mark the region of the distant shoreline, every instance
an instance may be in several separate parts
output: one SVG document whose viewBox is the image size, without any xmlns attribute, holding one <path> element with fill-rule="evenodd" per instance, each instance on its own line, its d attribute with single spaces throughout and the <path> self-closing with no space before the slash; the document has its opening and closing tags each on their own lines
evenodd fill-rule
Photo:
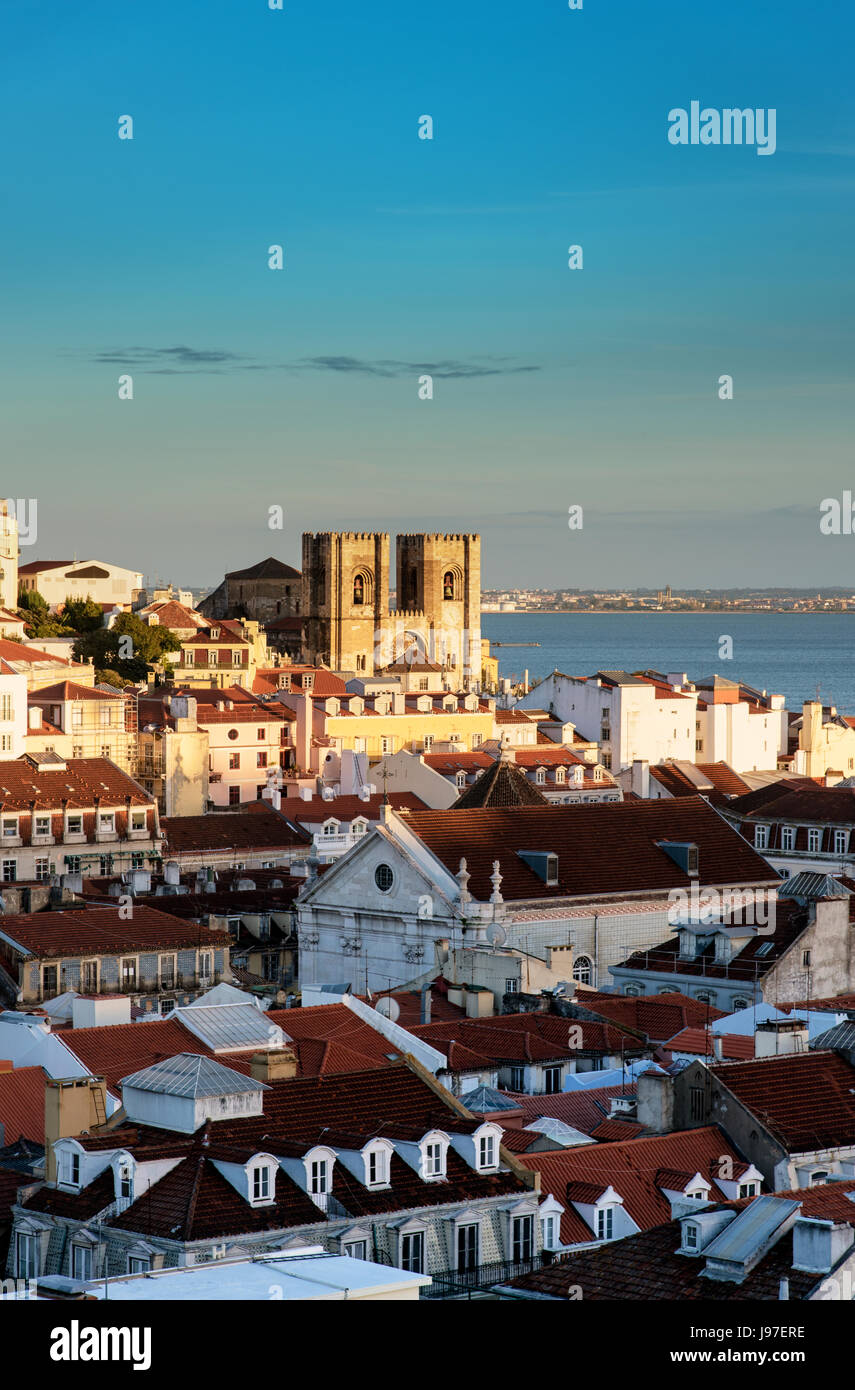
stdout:
<svg viewBox="0 0 855 1390">
<path fill-rule="evenodd" d="M 826 610 L 820 609 L 793 609 L 742 608 L 736 609 L 681 610 L 667 609 L 615 609 L 531 610 L 521 609 L 499 612 L 491 610 L 481 613 L 481 618 L 555 615 L 568 616 L 593 615 L 611 617 L 630 616 L 719 617 L 727 617 L 758 614 L 765 615 L 776 613 L 794 617 L 811 616 L 840 616 L 850 614 L 855 615 L 855 610 L 847 609 Z"/>
</svg>

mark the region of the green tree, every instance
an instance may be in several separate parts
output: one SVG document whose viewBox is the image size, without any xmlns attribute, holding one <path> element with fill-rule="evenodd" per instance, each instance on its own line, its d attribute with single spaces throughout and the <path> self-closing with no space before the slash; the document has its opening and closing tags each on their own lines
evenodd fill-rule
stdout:
<svg viewBox="0 0 855 1390">
<path fill-rule="evenodd" d="M 86 599 L 66 597 L 63 607 L 62 616 L 63 621 L 72 631 L 79 633 L 95 631 L 103 627 L 104 623 L 104 613 L 102 607 L 88 594 Z"/>
<path fill-rule="evenodd" d="M 18 597 L 18 613 L 25 620 L 27 636 L 34 638 L 69 635 L 69 630 L 61 617 L 51 614 L 48 603 L 38 591 L 20 589 Z"/>
<path fill-rule="evenodd" d="M 160 663 L 165 652 L 180 649 L 180 640 L 167 628 L 148 625 L 135 615 L 124 613 L 118 617 L 114 626 L 79 634 L 74 650 L 77 661 L 86 661 L 91 657 L 97 670 L 110 670 L 128 681 L 139 681 L 147 678 L 152 667 Z"/>
</svg>

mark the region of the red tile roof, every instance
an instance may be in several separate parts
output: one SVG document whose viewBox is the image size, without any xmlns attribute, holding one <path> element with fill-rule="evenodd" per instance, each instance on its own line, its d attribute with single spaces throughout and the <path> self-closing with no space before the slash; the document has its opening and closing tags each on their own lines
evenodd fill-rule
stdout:
<svg viewBox="0 0 855 1390">
<path fill-rule="evenodd" d="M 855 1068 L 834 1052 L 810 1051 L 709 1068 L 712 1075 L 761 1121 L 782 1143 L 790 1154 L 855 1144 Z"/>
<path fill-rule="evenodd" d="M 686 1027 L 665 1043 L 668 1052 L 678 1052 L 695 1054 L 701 1057 L 714 1057 L 713 1034 L 709 1031 L 702 1028 Z M 754 1058 L 754 1035 L 724 1034 L 716 1034 L 716 1038 L 721 1049 L 723 1059 L 744 1060 Z"/>
<path fill-rule="evenodd" d="M 285 1081 L 264 1093 L 264 1114 L 209 1123 L 192 1137 L 130 1123 L 79 1140 L 87 1150 L 99 1151 L 125 1147 L 142 1158 L 184 1153 L 186 1158 L 110 1224 L 122 1229 L 160 1235 L 175 1240 L 201 1239 L 249 1231 L 322 1224 L 325 1217 L 281 1168 L 276 1175 L 276 1200 L 270 1207 L 253 1208 L 218 1174 L 213 1161 L 244 1161 L 259 1149 L 297 1157 L 319 1142 L 357 1149 L 375 1135 L 416 1141 L 432 1128 L 470 1135 L 481 1121 L 461 1114 L 450 1097 L 446 1098 L 409 1066 L 401 1062 L 384 1069 Z M 447 1156 L 447 1181 L 426 1184 L 409 1164 L 394 1153 L 390 1164 L 390 1188 L 370 1191 L 339 1162 L 333 1170 L 332 1194 L 352 1217 L 459 1203 L 482 1198 L 520 1195 L 530 1190 L 512 1170 L 484 1175 L 467 1165 L 452 1148 Z M 32 1210 L 57 1211 L 68 1195 L 44 1187 L 26 1205 Z M 89 1188 L 78 1197 L 81 1208 L 92 1200 Z M 105 1208 L 112 1198 L 100 1192 L 97 1198 Z"/>
<path fill-rule="evenodd" d="M 619 1097 L 633 1099 L 636 1095 L 636 1083 L 628 1082 L 625 1086 L 617 1085 L 538 1096 L 518 1095 L 509 1095 L 523 1112 L 522 1124 L 526 1125 L 536 1118 L 553 1117 L 584 1133 L 590 1134 L 609 1117 L 612 1100 Z"/>
<path fill-rule="evenodd" d="M 230 944 L 229 932 L 214 930 L 185 922 L 146 906 L 134 904 L 132 917 L 128 920 L 123 908 L 101 907 L 68 911 L 58 911 L 25 915 L 12 914 L 0 916 L 0 937 L 7 938 L 31 958 L 42 959 L 189 947 L 221 948 Z"/>
<path fill-rule="evenodd" d="M 43 701 L 76 701 L 85 700 L 94 701 L 114 699 L 123 700 L 122 694 L 119 690 L 108 691 L 101 689 L 85 687 L 72 681 L 65 680 L 29 693 L 28 698 L 29 703 L 37 704 Z"/>
<path fill-rule="evenodd" d="M 685 1172 L 692 1176 L 698 1172 L 712 1185 L 710 1200 L 720 1200 L 728 1196 L 716 1186 L 715 1177 L 722 1156 L 729 1156 L 736 1165 L 743 1159 L 717 1125 L 663 1135 L 574 1148 L 555 1152 L 534 1152 L 519 1156 L 521 1164 L 540 1172 L 542 1194 L 552 1193 L 561 1203 L 566 1203 L 568 1183 L 592 1184 L 601 1191 L 611 1185 L 623 1199 L 624 1209 L 642 1230 L 670 1219 L 671 1206 L 660 1185 L 659 1176 L 662 1169 Z M 590 1200 L 576 1196 L 568 1200 Z"/>
<path fill-rule="evenodd" d="M 176 854 L 222 850 L 277 849 L 303 848 L 311 838 L 284 813 L 278 812 L 265 802 L 256 802 L 235 811 L 212 812 L 201 816 L 164 817 L 160 824 L 165 837 L 164 853 Z"/>
<path fill-rule="evenodd" d="M 695 883 L 660 845 L 659 841 L 693 842 L 699 847 L 700 885 L 730 885 L 780 882 L 768 863 L 725 823 L 719 814 L 701 797 L 671 800 L 415 812 L 403 812 L 407 824 L 455 875 L 462 857 L 466 858 L 472 894 L 480 900 L 490 899 L 493 861 L 498 858 L 503 879 L 501 891 L 505 901 L 661 892 Z M 553 853 L 558 856 L 558 884 L 549 886 L 518 855 L 521 850 Z"/>
<path fill-rule="evenodd" d="M 726 1015 L 723 1011 L 676 991 L 657 996 L 627 996 L 595 991 L 579 990 L 573 1001 L 575 1005 L 609 1019 L 622 1027 L 640 1032 L 652 1042 L 664 1043 L 682 1028 L 693 1026 L 703 1026 Z"/>
<path fill-rule="evenodd" d="M 615 1053 L 640 1053 L 645 1049 L 639 1040 L 621 1029 L 608 1024 L 533 1013 L 474 1018 L 410 1026 L 411 1033 L 448 1054 L 449 1066 L 457 1070 L 447 1048 L 455 1043 L 468 1049 L 480 1059 L 480 1065 L 494 1065 L 498 1062 L 555 1061 L 577 1056 L 580 1052 Z M 569 1041 L 571 1030 L 581 1028 L 581 1042 L 571 1048 Z"/>
<path fill-rule="evenodd" d="M 378 792 L 365 799 L 355 795 L 338 795 L 328 801 L 317 795 L 310 801 L 297 797 L 290 797 L 281 802 L 281 813 L 300 824 L 319 825 L 330 819 L 345 823 L 361 817 L 373 822 L 380 822 L 380 809 L 385 800 L 396 810 L 420 810 L 425 808 L 425 802 L 413 793 L 389 791 L 387 795 Z"/>
<path fill-rule="evenodd" d="M 34 801 L 37 809 L 59 809 L 65 801 L 70 809 L 93 808 L 97 796 L 102 809 L 123 807 L 129 798 L 133 806 L 151 806 L 153 801 L 136 782 L 106 758 L 86 758 L 68 759 L 62 770 L 36 769 L 24 758 L 0 762 L 0 800 L 5 811 L 28 811 Z"/>
<path fill-rule="evenodd" d="M 393 1055 L 400 1055 L 397 1047 L 342 1003 L 306 1008 L 267 1011 L 265 1019 L 283 1029 L 298 1057 L 298 1076 L 326 1075 L 389 1065 Z M 63 1031 L 63 1041 L 91 1073 L 104 1076 L 110 1089 L 118 1094 L 118 1083 L 123 1077 L 186 1051 L 208 1056 L 214 1054 L 181 1024 L 179 1014 L 166 1019 Z M 253 1050 L 217 1054 L 222 1064 L 248 1075 Z"/>
<path fill-rule="evenodd" d="M 26 1066 L 7 1071 L 0 1070 L 0 1130 L 3 1144 L 10 1145 L 22 1137 L 38 1144 L 44 1144 L 45 1098 L 45 1072 L 41 1066 Z"/>
</svg>

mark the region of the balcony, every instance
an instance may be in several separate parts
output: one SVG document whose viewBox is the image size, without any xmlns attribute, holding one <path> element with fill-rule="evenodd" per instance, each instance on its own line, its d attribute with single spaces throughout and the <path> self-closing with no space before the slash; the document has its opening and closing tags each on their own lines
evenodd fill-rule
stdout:
<svg viewBox="0 0 855 1390">
<path fill-rule="evenodd" d="M 515 1278 L 539 1269 L 544 1262 L 542 1255 L 537 1255 L 525 1260 L 482 1264 L 471 1270 L 459 1270 L 427 1271 L 433 1281 L 432 1285 L 420 1291 L 420 1299 L 432 1300 L 441 1299 L 459 1299 L 483 1296 L 494 1286 L 504 1284 Z"/>
</svg>

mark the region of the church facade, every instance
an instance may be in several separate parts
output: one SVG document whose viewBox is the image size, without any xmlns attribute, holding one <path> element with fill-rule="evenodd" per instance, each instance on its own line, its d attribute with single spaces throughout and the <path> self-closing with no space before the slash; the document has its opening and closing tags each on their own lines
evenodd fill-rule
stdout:
<svg viewBox="0 0 855 1390">
<path fill-rule="evenodd" d="M 387 533 L 328 532 L 303 534 L 302 591 L 304 659 L 347 674 L 374 676 L 403 661 L 414 664 L 434 663 L 450 673 L 461 687 L 481 679 L 480 599 L 480 536 L 473 534 L 409 534 L 396 537 L 396 608 L 390 608 L 390 539 Z"/>
</svg>

